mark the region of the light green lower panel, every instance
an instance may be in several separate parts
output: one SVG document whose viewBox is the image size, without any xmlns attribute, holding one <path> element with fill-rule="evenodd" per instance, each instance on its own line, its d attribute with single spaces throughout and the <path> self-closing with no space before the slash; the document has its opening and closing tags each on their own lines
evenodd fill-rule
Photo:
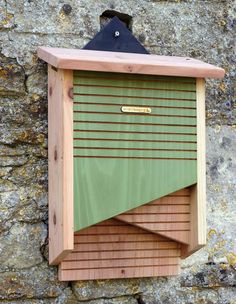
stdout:
<svg viewBox="0 0 236 304">
<path fill-rule="evenodd" d="M 74 157 L 74 197 L 75 215 L 74 222 L 76 231 L 104 220 L 112 217 L 166 195 L 178 190 L 196 183 L 197 179 L 196 164 L 196 160 L 169 160 L 125 159 L 85 158 L 78 158 Z"/>
</svg>

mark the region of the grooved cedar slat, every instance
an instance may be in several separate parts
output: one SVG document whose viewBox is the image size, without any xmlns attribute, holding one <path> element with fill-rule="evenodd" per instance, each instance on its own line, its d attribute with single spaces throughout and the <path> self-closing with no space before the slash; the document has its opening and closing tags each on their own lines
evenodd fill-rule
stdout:
<svg viewBox="0 0 236 304">
<path fill-rule="evenodd" d="M 140 98 L 138 98 L 134 100 L 133 98 L 125 98 L 124 100 L 116 99 L 112 99 L 111 97 L 107 96 L 96 96 L 96 100 L 95 98 L 88 95 L 79 97 L 75 95 L 75 106 L 79 106 L 77 105 L 81 103 L 91 104 L 91 103 L 103 106 L 107 104 L 110 108 L 109 104 L 113 105 L 117 105 L 121 104 L 123 106 L 127 105 L 128 106 L 133 105 L 138 106 L 144 106 L 151 107 L 155 109 L 159 106 L 164 107 L 173 107 L 178 109 L 181 111 L 186 107 L 190 107 L 196 109 L 196 101 L 194 100 L 180 100 L 173 98 L 169 98 L 147 99 L 147 100 Z"/>
<path fill-rule="evenodd" d="M 138 242 L 142 241 L 146 242 L 148 241 L 167 240 L 163 237 L 158 237 L 154 234 L 152 234 L 145 232 L 147 233 L 133 234 L 117 234 L 101 235 L 94 235 L 90 234 L 82 235 L 75 235 L 74 242 L 77 243 L 86 243 L 103 242 L 101 243 L 107 242 L 111 242 L 111 235 L 112 235 L 112 238 L 113 242 Z"/>
<path fill-rule="evenodd" d="M 170 195 L 154 201 L 143 206 L 136 208 L 125 213 L 121 214 L 116 217 L 118 219 L 137 226 L 149 231 L 160 234 L 183 243 L 188 244 L 189 240 L 190 231 L 190 189 L 186 188 L 176 192 Z"/>
<path fill-rule="evenodd" d="M 83 87 L 98 88 L 114 88 L 125 89 L 140 90 L 144 90 L 144 88 L 142 87 L 135 87 L 122 85 L 112 85 L 104 84 L 106 85 L 96 84 L 81 84 L 83 83 L 78 84 L 74 83 L 74 87 L 78 87 L 79 88 Z M 169 88 L 168 88 L 168 92 L 169 91 L 182 92 L 196 92 L 196 90 L 177 89 Z M 158 91 L 166 91 L 167 89 L 167 88 L 149 87 L 145 87 L 145 90 Z"/>
<path fill-rule="evenodd" d="M 190 189 L 188 188 L 184 188 L 182 189 L 181 189 L 166 196 L 165 199 L 165 201 L 167 197 L 172 197 L 172 196 L 176 197 L 181 196 L 186 196 L 186 195 L 190 196 Z M 161 203 L 162 198 L 158 200 L 160 201 Z"/>
<path fill-rule="evenodd" d="M 124 117 L 125 115 L 134 116 L 144 116 L 145 118 L 156 117 L 165 117 L 169 118 L 170 117 L 187 118 L 194 118 L 195 120 L 196 115 L 183 115 L 165 114 L 159 114 L 135 113 L 131 113 L 123 112 L 125 113 L 120 113 L 116 111 L 117 112 L 113 112 L 93 111 L 75 110 L 74 109 L 74 113 L 87 114 L 94 114 L 111 115 L 121 115 Z"/>
<path fill-rule="evenodd" d="M 147 134 L 154 135 L 154 134 L 161 135 L 178 135 L 183 136 L 188 135 L 192 137 L 190 138 L 195 138 L 196 133 L 186 133 L 168 132 L 159 132 L 137 131 L 123 130 L 125 131 L 121 130 L 120 129 L 119 133 L 126 134 L 142 134 L 149 135 Z M 92 130 L 82 129 L 74 129 L 74 132 L 91 132 L 96 133 L 94 132 L 101 133 L 115 133 L 118 132 L 114 130 L 90 129 Z M 196 142 L 195 139 L 194 142 Z"/>
<path fill-rule="evenodd" d="M 136 253 L 132 250 L 120 251 L 105 251 L 99 252 L 101 251 L 95 252 L 80 252 L 78 253 L 74 251 L 67 256 L 65 260 L 65 261 L 69 261 L 100 260 L 106 260 L 127 259 L 137 259 L 161 257 L 180 257 L 180 251 L 175 249 L 164 249 L 160 250 L 136 250 Z"/>
<path fill-rule="evenodd" d="M 135 265 L 130 265 L 131 263 L 130 259 L 125 259 L 107 260 L 91 261 L 93 260 L 83 261 L 64 261 L 61 266 L 62 271 L 63 270 L 68 269 L 101 269 L 105 268 L 132 267 L 153 266 L 157 266 L 166 265 L 164 266 L 173 265 L 178 265 L 179 261 L 179 258 L 175 257 L 153 258 L 155 257 L 151 258 L 138 259 L 134 264 Z"/>
<path fill-rule="evenodd" d="M 73 270 L 63 270 L 59 268 L 59 279 L 62 281 L 86 280 L 104 279 L 125 278 L 148 277 L 158 276 L 179 275 L 179 265 L 170 265 L 166 266 L 162 266 L 151 266 L 146 267 L 142 266 L 142 267 L 125 268 L 111 268 L 107 269 Z"/>
<path fill-rule="evenodd" d="M 150 203 L 143 206 L 141 206 L 132 210 L 130 210 L 127 212 L 129 215 L 136 214 L 151 214 L 149 215 L 156 214 L 167 214 L 190 213 L 190 206 L 188 205 L 174 205 L 173 207 L 173 204 L 168 205 L 160 204 L 160 205 L 156 203 L 154 204 L 150 204 Z M 125 215 L 127 213 L 123 213 L 122 216 L 123 214 Z"/>
<path fill-rule="evenodd" d="M 78 102 L 74 102 L 74 105 L 79 107 L 82 105 L 100 106 L 105 106 L 103 105 L 110 106 L 131 106 L 129 105 L 136 106 L 141 106 L 138 104 L 134 104 L 130 103 L 124 104 L 126 103 L 117 103 L 99 102 L 91 102 L 81 101 L 81 100 Z M 196 110 L 196 107 L 193 107 L 189 106 L 189 107 L 178 105 L 176 104 L 175 106 L 161 105 L 155 105 L 145 104 L 142 106 L 148 107 L 162 109 L 173 109 L 190 110 Z"/>
<path fill-rule="evenodd" d="M 94 121 L 103 122 L 117 123 L 121 123 L 140 124 L 152 124 L 156 126 L 159 125 L 166 125 L 170 126 L 174 125 L 179 126 L 189 126 L 196 127 L 196 119 L 193 115 L 192 117 L 184 116 L 165 115 L 139 114 L 133 114 L 106 112 L 100 112 L 84 111 L 76 112 L 74 109 L 74 121 L 76 122 L 80 120 L 81 118 L 85 121 L 90 121 L 92 124 Z"/>
<path fill-rule="evenodd" d="M 74 123 L 80 123 L 99 124 L 121 124 L 134 126 L 138 125 L 145 126 L 163 126 L 168 127 L 172 126 L 179 127 L 187 128 L 185 127 L 194 128 L 194 131 L 195 133 L 196 123 L 190 124 L 186 124 L 170 123 L 166 122 L 166 124 L 164 119 L 163 122 L 158 123 L 140 122 L 131 122 L 115 121 L 91 120 L 80 120 L 76 119 L 75 118 Z"/>
<path fill-rule="evenodd" d="M 189 161 L 187 160 L 195 161 L 198 159 L 194 158 L 186 158 L 171 157 L 167 158 L 163 157 L 147 157 L 129 156 L 121 156 L 113 155 L 115 156 L 105 155 L 91 155 L 85 154 L 87 155 L 76 155 L 73 157 L 78 158 L 87 158 L 104 159 L 130 159 L 134 160 L 138 159 L 153 160 L 178 160 Z"/>
<path fill-rule="evenodd" d="M 92 251 L 100 251 L 115 250 L 113 251 L 120 250 L 133 250 L 144 249 L 142 250 L 154 249 L 158 250 L 159 249 L 178 249 L 178 244 L 172 241 L 165 241 L 151 242 L 153 241 L 147 242 L 138 242 L 134 243 L 128 242 L 129 243 L 123 242 L 112 242 L 111 240 L 111 243 L 106 243 L 90 244 L 92 243 L 86 244 L 75 244 L 74 246 L 74 250 L 77 251 L 83 252 Z"/>
<path fill-rule="evenodd" d="M 158 214 L 158 211 L 157 213 L 147 214 L 148 213 L 141 214 L 143 213 L 133 214 L 131 213 L 127 214 L 125 213 L 121 215 L 123 219 L 127 221 L 127 222 L 140 223 L 156 223 L 154 222 L 161 223 L 173 223 L 179 227 L 179 223 L 189 222 L 189 213 L 182 214 L 184 213 L 178 214 L 174 213 L 174 212 L 170 214 Z"/>
<path fill-rule="evenodd" d="M 144 230 L 115 219 L 109 219 L 98 224 L 84 229 L 75 234 L 75 241 L 74 250 L 61 262 L 59 270 L 59 276 L 61 280 L 83 280 L 107 278 L 134 277 L 145 276 L 159 276 L 170 274 L 177 274 L 179 270 L 180 246 L 177 242 L 168 240 L 167 238 Z M 101 231 L 106 234 L 101 235 Z"/>
<path fill-rule="evenodd" d="M 137 78 L 132 75 L 125 75 L 125 80 L 123 74 L 111 73 L 107 74 L 107 73 L 100 72 L 100 73 L 80 71 L 74 71 L 74 84 L 93 83 L 108 84 L 127 85 L 127 79 L 129 84 L 133 82 L 137 83 L 138 82 L 141 87 L 144 82 L 146 87 L 153 87 L 157 84 L 160 83 L 168 88 L 180 88 L 182 84 L 185 89 L 186 86 L 191 89 L 196 88 L 196 82 L 195 78 L 184 77 L 177 77 L 163 76 L 165 77 L 159 76 L 151 76 L 151 75 L 144 77 L 144 75 L 139 75 Z"/>
</svg>

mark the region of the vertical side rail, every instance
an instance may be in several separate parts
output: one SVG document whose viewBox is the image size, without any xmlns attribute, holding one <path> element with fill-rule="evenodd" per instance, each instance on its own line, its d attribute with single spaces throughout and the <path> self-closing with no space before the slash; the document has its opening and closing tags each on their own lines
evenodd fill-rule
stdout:
<svg viewBox="0 0 236 304">
<path fill-rule="evenodd" d="M 69 70 L 56 69 L 49 65 L 48 68 L 48 147 L 49 169 L 49 263 L 56 265 L 74 248 L 73 195 L 73 101 L 70 97 L 69 91 L 73 88 L 73 71 Z"/>
<path fill-rule="evenodd" d="M 198 78 L 197 81 L 197 142 L 197 202 L 196 219 L 198 224 L 197 231 L 197 235 L 192 237 L 193 243 L 192 248 L 194 245 L 199 247 L 199 248 L 203 247 L 206 243 L 206 139 L 205 116 L 205 80 L 202 78 Z"/>
<path fill-rule="evenodd" d="M 206 162 L 205 127 L 205 80 L 202 78 L 197 78 L 196 83 L 196 89 L 197 117 L 197 184 L 191 187 L 190 194 L 190 240 L 188 246 L 182 246 L 182 258 L 186 257 L 190 255 L 196 251 L 202 248 L 206 243 Z"/>
</svg>

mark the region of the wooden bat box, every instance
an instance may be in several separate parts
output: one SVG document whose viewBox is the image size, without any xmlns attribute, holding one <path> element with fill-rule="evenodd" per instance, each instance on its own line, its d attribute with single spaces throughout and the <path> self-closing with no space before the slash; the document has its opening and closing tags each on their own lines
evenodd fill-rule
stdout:
<svg viewBox="0 0 236 304">
<path fill-rule="evenodd" d="M 59 277 L 62 281 L 175 275 L 179 273 L 180 259 L 203 247 L 206 241 L 205 152 L 205 77 L 222 78 L 225 70 L 197 60 L 188 58 L 83 50 L 77 50 L 42 47 L 38 49 L 38 56 L 48 63 L 48 117 L 49 133 L 48 138 L 49 160 L 49 263 L 55 265 L 59 265 Z"/>
</svg>

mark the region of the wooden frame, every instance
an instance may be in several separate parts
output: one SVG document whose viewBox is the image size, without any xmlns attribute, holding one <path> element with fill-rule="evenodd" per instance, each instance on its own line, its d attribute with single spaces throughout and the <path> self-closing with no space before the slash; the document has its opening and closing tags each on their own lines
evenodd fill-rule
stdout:
<svg viewBox="0 0 236 304">
<path fill-rule="evenodd" d="M 176 263 L 179 258 L 188 256 L 206 244 L 206 216 L 205 139 L 205 77 L 220 78 L 224 77 L 224 70 L 194 59 L 187 58 L 147 55 L 81 50 L 71 50 L 43 47 L 38 49 L 38 56 L 49 63 L 48 70 L 48 116 L 49 138 L 48 142 L 49 158 L 49 263 L 54 265 L 60 264 L 59 272 L 60 280 L 99 279 L 123 277 L 132 277 L 162 275 L 172 275 L 179 273 L 179 267 Z M 106 236 L 107 241 L 103 244 L 100 237 L 95 232 L 100 229 L 98 224 L 82 230 L 78 233 L 74 233 L 73 221 L 74 217 L 73 194 L 73 99 L 72 95 L 73 83 L 73 70 L 78 70 L 170 76 L 196 77 L 197 125 L 197 184 L 180 191 L 188 191 L 188 200 L 186 204 L 190 209 L 190 216 L 178 214 L 178 208 L 173 207 L 173 214 L 178 216 L 186 224 L 180 225 L 180 234 L 172 231 L 173 225 L 163 223 L 159 232 L 155 225 L 149 225 L 153 220 L 153 213 L 144 224 L 135 222 L 135 209 L 104 222 L 109 235 Z M 121 225 L 125 226 L 127 233 L 142 230 L 145 235 L 140 244 L 142 250 L 135 255 L 126 252 L 127 257 L 121 256 L 116 252 L 117 246 L 117 238 L 124 241 L 124 235 Z M 145 242 L 151 238 L 150 244 L 154 250 L 157 243 L 164 238 L 168 238 L 176 251 L 174 261 L 170 255 L 166 260 L 167 265 L 161 264 L 155 250 L 149 256 L 145 251 Z M 90 250 L 91 246 L 90 241 L 80 247 L 87 249 L 80 255 L 85 256 L 84 252 L 97 261 L 92 262 L 85 260 L 86 267 L 81 264 L 84 258 L 78 256 L 77 250 L 83 235 L 87 235 L 88 239 L 93 239 L 93 246 L 97 248 L 95 256 Z M 114 269 L 110 267 L 106 270 L 97 268 L 103 255 L 103 251 L 99 252 L 102 247 L 109 262 L 109 266 L 115 259 Z M 157 264 L 152 268 L 144 258 L 155 260 Z M 168 195 L 157 201 L 168 202 Z M 157 214 L 159 218 L 172 217 L 164 214 Z M 139 218 L 144 218 L 140 206 L 139 213 Z M 128 257 L 130 262 L 121 263 L 121 261 Z M 124 251 L 128 248 L 121 241 Z M 130 270 L 124 271 L 126 266 L 130 266 Z M 142 258 L 141 266 L 137 261 Z M 135 243 L 131 249 L 136 250 Z M 151 201 L 150 205 L 157 203 Z M 105 262 L 101 261 L 103 267 Z M 175 192 L 172 196 L 178 195 Z M 171 227 L 171 232 L 167 227 Z"/>
<path fill-rule="evenodd" d="M 73 88 L 73 71 L 57 69 L 49 65 L 48 68 L 48 129 L 48 146 L 49 168 L 49 255 L 49 264 L 57 264 L 74 248 L 73 211 L 73 102 L 68 92 Z"/>
<path fill-rule="evenodd" d="M 191 225 L 190 244 L 188 250 L 189 255 L 202 247 L 206 244 L 206 171 L 205 142 L 206 138 L 205 131 L 205 80 L 198 77 L 196 91 L 197 95 L 197 157 L 197 185 L 192 189 L 191 204 Z"/>
</svg>

